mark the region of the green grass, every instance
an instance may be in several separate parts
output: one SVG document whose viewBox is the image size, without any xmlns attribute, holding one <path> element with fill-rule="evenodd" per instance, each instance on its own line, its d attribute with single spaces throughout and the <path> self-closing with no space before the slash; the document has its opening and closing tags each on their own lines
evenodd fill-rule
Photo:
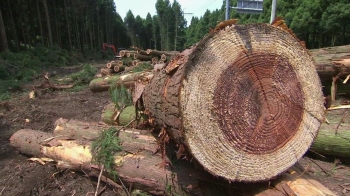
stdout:
<svg viewBox="0 0 350 196">
<path fill-rule="evenodd" d="M 151 64 L 147 62 L 144 62 L 140 64 L 136 67 L 132 69 L 132 72 L 141 72 L 147 70 L 152 70 L 153 68 L 152 64 Z"/>
<path fill-rule="evenodd" d="M 9 100 L 11 98 L 11 94 L 8 92 L 4 92 L 6 93 L 0 93 L 0 101 Z"/>
<path fill-rule="evenodd" d="M 97 70 L 94 66 L 90 65 L 84 65 L 83 70 L 81 71 L 70 75 L 70 78 L 75 82 L 73 82 L 75 86 L 77 86 L 86 85 L 90 83 L 90 82 L 94 77 L 97 71 Z"/>
</svg>

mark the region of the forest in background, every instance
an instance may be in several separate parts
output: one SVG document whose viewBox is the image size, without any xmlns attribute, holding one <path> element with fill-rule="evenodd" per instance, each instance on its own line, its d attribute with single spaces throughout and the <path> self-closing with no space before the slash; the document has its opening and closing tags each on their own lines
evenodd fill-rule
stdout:
<svg viewBox="0 0 350 196">
<path fill-rule="evenodd" d="M 0 0 L 0 80 L 28 80 L 40 70 L 49 66 L 62 66 L 74 64 L 87 60 L 98 60 L 103 58 L 102 43 L 112 44 L 117 48 L 128 48 L 133 45 L 143 49 L 153 49 L 170 51 L 174 50 L 181 51 L 199 41 L 225 17 L 225 0 L 222 0 L 222 8 L 212 11 L 207 10 L 201 17 L 192 17 L 192 21 L 186 21 L 180 4 L 175 0 L 172 3 L 168 0 L 157 0 L 155 5 L 156 11 L 155 15 L 148 14 L 146 18 L 141 18 L 139 15 L 135 16 L 130 10 L 123 19 L 117 12 L 114 0 L 6 0 Z M 305 41 L 308 49 L 350 44 L 350 0 L 277 0 L 277 16 L 284 18 L 288 26 L 294 31 L 298 38 Z M 238 14 L 235 9 L 230 9 L 230 18 L 237 18 L 241 24 L 261 22 L 268 23 L 270 19 L 271 0 L 265 0 L 263 5 L 264 9 L 263 13 L 258 15 L 250 14 Z M 230 0 L 231 6 L 236 6 L 237 0 Z"/>
</svg>

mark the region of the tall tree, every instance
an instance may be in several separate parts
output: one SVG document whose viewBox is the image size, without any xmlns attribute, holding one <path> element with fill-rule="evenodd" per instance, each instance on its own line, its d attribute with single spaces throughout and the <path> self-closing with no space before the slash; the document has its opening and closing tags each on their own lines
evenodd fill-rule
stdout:
<svg viewBox="0 0 350 196">
<path fill-rule="evenodd" d="M 172 7 L 174 13 L 175 19 L 174 30 L 175 28 L 174 43 L 174 49 L 172 50 L 183 50 L 186 39 L 185 28 L 187 24 L 186 19 L 185 21 L 183 10 L 181 9 L 181 5 L 177 2 L 179 1 L 174 0 Z"/>
<path fill-rule="evenodd" d="M 160 28 L 160 20 L 158 15 L 154 15 L 152 19 L 153 23 L 152 21 L 153 27 L 153 35 L 152 37 L 154 41 L 154 49 L 158 49 L 157 50 L 161 49 L 161 43 L 160 39 L 161 41 Z"/>
<path fill-rule="evenodd" d="M 45 16 L 47 27 L 49 42 L 49 46 L 52 47 L 53 45 L 53 40 L 51 28 L 49 13 L 46 0 L 43 0 L 43 1 Z"/>
<path fill-rule="evenodd" d="M 153 37 L 153 24 L 152 17 L 150 13 L 148 13 L 146 17 L 146 19 L 144 23 L 145 32 L 146 38 L 148 41 L 146 47 L 147 48 L 152 48 L 152 42 L 154 42 L 155 41 Z"/>
<path fill-rule="evenodd" d="M 3 20 L 1 9 L 0 10 L 0 35 L 1 33 L 0 39 L 1 37 L 0 42 L 0 52 L 3 51 L 9 50 L 8 49 L 7 37 L 6 35 L 5 26 Z"/>
<path fill-rule="evenodd" d="M 137 45 L 136 32 L 137 34 L 135 27 L 135 18 L 131 10 L 129 10 L 126 15 L 125 19 L 124 20 L 126 27 L 128 31 L 128 33 L 131 38 L 131 43 L 136 46 Z"/>
</svg>

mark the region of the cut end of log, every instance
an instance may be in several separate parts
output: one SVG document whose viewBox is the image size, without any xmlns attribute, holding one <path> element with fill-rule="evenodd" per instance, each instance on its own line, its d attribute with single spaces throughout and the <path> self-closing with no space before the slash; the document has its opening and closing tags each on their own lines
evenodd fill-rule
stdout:
<svg viewBox="0 0 350 196">
<path fill-rule="evenodd" d="M 323 95 L 319 78 L 312 60 L 305 48 L 289 33 L 271 25 L 265 24 L 252 24 L 250 25 L 236 25 L 214 34 L 204 39 L 190 55 L 195 56 L 185 63 L 186 74 L 180 94 L 180 102 L 183 126 L 187 145 L 194 156 L 204 168 L 214 175 L 219 176 L 231 181 L 259 181 L 269 179 L 281 173 L 296 163 L 309 148 L 316 135 L 324 117 Z"/>
<path fill-rule="evenodd" d="M 271 179 L 289 168 L 297 162 L 309 148 L 317 134 L 324 117 L 324 101 L 321 84 L 311 57 L 301 43 L 289 32 L 280 27 L 267 24 L 251 24 L 247 25 L 234 25 L 210 34 L 195 46 L 174 57 L 165 68 L 165 72 L 156 72 L 150 84 L 146 86 L 143 97 L 144 103 L 151 117 L 157 125 L 167 128 L 167 132 L 176 142 L 185 144 L 187 148 L 203 167 L 212 174 L 231 181 L 261 181 Z"/>
</svg>

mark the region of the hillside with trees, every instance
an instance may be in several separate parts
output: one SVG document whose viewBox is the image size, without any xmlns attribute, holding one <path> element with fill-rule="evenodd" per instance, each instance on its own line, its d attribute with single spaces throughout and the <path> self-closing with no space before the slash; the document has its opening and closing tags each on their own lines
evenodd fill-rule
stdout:
<svg viewBox="0 0 350 196">
<path fill-rule="evenodd" d="M 276 16 L 282 17 L 299 39 L 305 41 L 307 48 L 312 49 L 317 48 L 334 46 L 350 44 L 350 2 L 347 0 L 327 0 L 323 1 L 303 0 L 278 0 L 277 3 Z M 222 9 L 211 11 L 207 10 L 202 17 L 193 17 L 187 30 L 186 39 L 186 47 L 187 47 L 199 41 L 206 34 L 207 34 L 210 28 L 214 28 L 218 21 L 224 20 L 225 16 L 225 1 L 223 1 Z M 239 24 L 256 23 L 267 23 L 270 21 L 271 5 L 271 1 L 267 1 L 265 0 L 263 4 L 263 13 L 258 15 L 254 14 L 238 14 L 235 9 L 231 9 L 230 14 L 230 18 L 235 18 L 239 19 Z M 231 0 L 230 5 L 234 7 L 237 5 L 237 0 Z"/>
<path fill-rule="evenodd" d="M 212 29 L 220 22 L 224 20 L 225 10 L 225 0 L 222 0 L 222 7 L 213 11 L 206 10 L 201 17 L 192 17 L 191 21 L 185 21 L 183 9 L 178 1 L 162 0 L 157 0 L 155 4 L 156 12 L 153 16 L 149 12 L 145 19 L 129 10 L 124 18 L 118 14 L 114 0 L 83 1 L 79 0 L 60 0 L 50 3 L 46 0 L 25 1 L 21 0 L 12 1 L 8 0 L 0 0 L 0 61 L 0 81 L 4 84 L 0 88 L 0 92 L 6 92 L 8 87 L 17 85 L 18 81 L 27 81 L 36 75 L 41 74 L 42 70 L 48 67 L 73 65 L 83 61 L 100 60 L 113 57 L 112 49 L 103 50 L 102 43 L 113 45 L 117 48 L 127 48 L 134 46 L 143 49 L 153 49 L 167 51 L 181 51 L 200 41 Z M 347 0 L 307 1 L 297 0 L 293 1 L 287 0 L 277 0 L 277 16 L 282 17 L 299 39 L 305 41 L 307 49 L 309 49 L 350 44 L 350 5 Z M 262 14 L 240 14 L 234 9 L 230 9 L 230 18 L 237 18 L 239 24 L 256 23 L 268 23 L 270 19 L 271 1 L 264 1 Z M 229 5 L 236 6 L 237 0 L 232 0 Z"/>
</svg>

